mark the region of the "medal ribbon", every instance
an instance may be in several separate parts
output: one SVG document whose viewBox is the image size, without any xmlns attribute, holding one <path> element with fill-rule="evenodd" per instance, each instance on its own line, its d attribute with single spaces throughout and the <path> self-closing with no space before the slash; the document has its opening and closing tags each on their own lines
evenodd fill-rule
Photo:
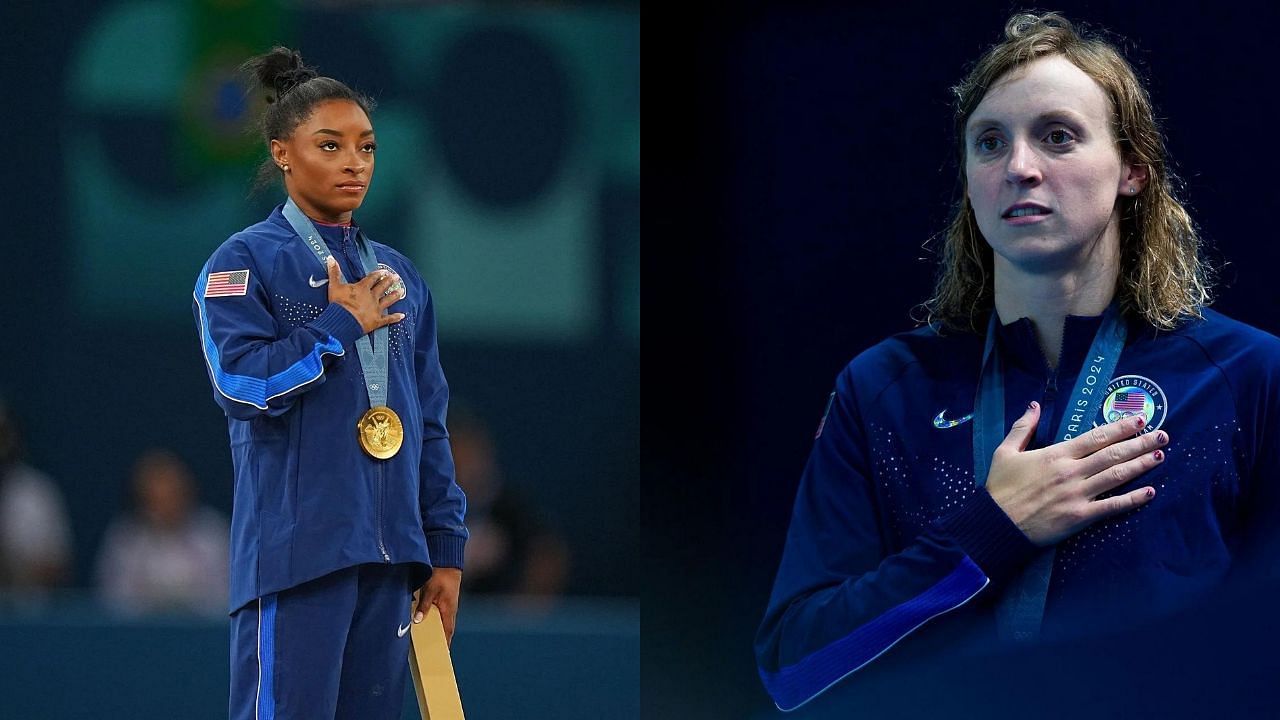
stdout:
<svg viewBox="0 0 1280 720">
<path fill-rule="evenodd" d="M 1104 399 L 1101 394 L 1107 382 L 1112 378 L 1126 339 L 1126 327 L 1120 316 L 1118 305 L 1114 300 L 1104 314 L 1102 324 L 1095 335 L 1058 428 L 1055 442 L 1065 441 L 1090 428 Z M 973 426 L 974 476 L 979 487 L 985 486 L 993 454 L 1005 436 L 1003 369 L 1000 355 L 994 348 L 998 319 L 994 309 L 989 320 L 979 385 L 975 401 Z M 1036 640 L 1039 636 L 1056 549 L 1052 546 L 1039 553 L 1010 585 L 997 603 L 997 627 L 1001 638 L 1023 641 Z"/>
<path fill-rule="evenodd" d="M 372 343 L 367 333 L 356 340 L 356 346 L 371 407 L 385 406 L 387 395 L 389 333 L 387 326 L 372 331 Z M 283 209 L 283 214 L 294 230 L 313 252 L 327 273 L 327 260 L 331 254 L 311 220 L 297 207 L 292 198 L 288 198 Z M 360 230 L 355 238 L 363 268 L 367 274 L 374 271 L 378 266 L 371 244 Z M 341 263 L 338 274 L 342 275 Z"/>
</svg>

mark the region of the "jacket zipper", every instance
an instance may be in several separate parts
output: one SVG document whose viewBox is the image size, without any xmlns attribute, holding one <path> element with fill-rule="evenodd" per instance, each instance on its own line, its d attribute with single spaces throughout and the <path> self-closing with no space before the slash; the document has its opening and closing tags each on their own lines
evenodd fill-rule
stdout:
<svg viewBox="0 0 1280 720">
<path fill-rule="evenodd" d="M 384 563 L 390 563 L 391 559 L 385 545 L 382 520 L 385 490 L 385 483 L 384 462 L 376 462 L 376 487 L 377 495 L 375 516 L 376 524 L 376 537 L 378 548 L 382 556 Z M 351 227 L 347 226 L 343 230 L 342 244 L 344 255 L 350 260 L 349 250 L 352 244 Z"/>
<path fill-rule="evenodd" d="M 392 557 L 387 551 L 387 547 L 383 542 L 383 501 L 385 481 L 383 474 L 383 465 L 379 461 L 378 468 L 378 519 L 378 548 L 383 554 L 383 562 L 388 562 L 392 561 Z"/>
<path fill-rule="evenodd" d="M 1056 414 L 1057 371 L 1055 367 L 1050 373 L 1045 386 L 1041 403 L 1042 408 L 1039 426 L 1036 435 L 1036 447 L 1046 447 L 1054 442 L 1051 435 Z"/>
<path fill-rule="evenodd" d="M 357 257 L 352 257 L 351 251 L 354 247 L 349 227 L 344 227 L 340 242 L 343 257 L 349 265 L 355 268 L 356 274 L 347 279 L 350 282 L 357 282 L 361 277 L 359 271 L 362 267 L 362 261 Z M 344 270 L 344 276 L 347 270 Z"/>
<path fill-rule="evenodd" d="M 1055 431 L 1056 412 L 1057 380 L 1063 359 L 1066 339 L 1066 320 L 1064 316 L 1061 329 L 1062 339 L 1058 349 L 1058 361 L 1055 365 L 1050 366 L 1046 357 L 1041 353 L 1047 375 L 1046 383 L 1042 395 L 1042 411 L 1036 434 L 1036 447 L 1047 447 L 1057 440 L 1053 435 Z"/>
</svg>

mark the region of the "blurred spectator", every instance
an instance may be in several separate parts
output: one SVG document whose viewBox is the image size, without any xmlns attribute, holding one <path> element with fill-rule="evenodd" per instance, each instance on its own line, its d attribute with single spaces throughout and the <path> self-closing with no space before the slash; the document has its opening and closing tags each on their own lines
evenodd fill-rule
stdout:
<svg viewBox="0 0 1280 720">
<path fill-rule="evenodd" d="M 464 556 L 463 589 L 473 593 L 501 593 L 525 596 L 521 603 L 545 606 L 551 598 L 563 593 L 570 555 L 563 539 L 543 521 L 532 503 L 503 480 L 492 438 L 486 426 L 478 416 L 454 403 L 449 410 L 448 425 L 458 484 L 467 495 L 467 523 L 470 533 Z"/>
<path fill-rule="evenodd" d="M 196 505 L 196 484 L 187 465 L 177 456 L 166 450 L 153 449 L 141 455 L 131 472 L 135 513 L 114 519 L 107 530 L 96 568 L 100 597 L 114 609 L 129 614 L 177 611 L 215 615 L 227 612 L 229 526 L 223 516 L 213 509 Z"/>
<path fill-rule="evenodd" d="M 64 584 L 70 577 L 71 532 L 63 497 L 57 486 L 48 476 L 23 462 L 23 444 L 17 423 L 4 404 L 0 401 L 0 588 L 16 599 L 41 596 L 48 589 Z"/>
</svg>

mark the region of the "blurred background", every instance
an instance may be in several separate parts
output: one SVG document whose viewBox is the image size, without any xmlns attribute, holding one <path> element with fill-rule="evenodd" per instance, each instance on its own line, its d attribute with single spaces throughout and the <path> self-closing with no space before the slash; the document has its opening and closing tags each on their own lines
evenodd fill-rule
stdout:
<svg viewBox="0 0 1280 720">
<path fill-rule="evenodd" d="M 459 480 L 469 495 L 470 542 L 453 660 L 469 718 L 586 718 L 639 716 L 639 627 L 640 59 L 639 2 L 489 3 L 200 0 L 58 1 L 4 8 L 2 18 L 17 32 L 0 73 L 8 102 L 8 257 L 20 265 L 0 287 L 7 347 L 0 357 L 0 648 L 0 716 L 7 718 L 225 718 L 227 685 L 226 548 L 232 481 L 226 421 L 212 399 L 191 311 L 191 291 L 203 261 L 229 235 L 262 218 L 285 197 L 278 185 L 249 196 L 255 167 L 267 153 L 254 127 L 257 98 L 247 94 L 235 66 L 276 43 L 299 49 L 308 63 L 373 97 L 380 152 L 375 180 L 357 218 L 373 237 L 411 256 L 434 291 L 442 362 L 454 396 L 449 415 Z"/>
<path fill-rule="evenodd" d="M 957 191 L 950 90 L 983 51 L 1002 37 L 1005 20 L 1022 4 L 869 0 L 856 3 L 767 3 L 690 9 L 662 22 L 664 46 L 677 48 L 663 70 L 661 99 L 649 105 L 648 129 L 662 138 L 661 160 L 648 165 L 647 233 L 662 243 L 645 252 L 646 320 L 660 334 L 644 370 L 664 379 L 646 392 L 647 406 L 669 409 L 647 424 L 642 476 L 646 492 L 646 547 L 656 598 L 646 593 L 642 650 L 645 718 L 779 718 L 758 678 L 751 646 L 776 572 L 799 478 L 836 375 L 855 355 L 893 333 L 911 330 L 910 310 L 930 295 L 936 262 L 930 239 L 942 231 Z M 1216 309 L 1274 334 L 1280 334 L 1276 273 L 1280 253 L 1269 211 L 1276 203 L 1273 134 L 1276 114 L 1274 33 L 1280 9 L 1260 3 L 1173 2 L 1057 2 L 1049 8 L 1116 33 L 1127 56 L 1147 80 L 1187 202 L 1222 270 Z M 894 664 L 892 651 L 793 717 L 1275 717 L 1280 711 L 1273 588 L 1234 598 L 1103 646 L 1050 647 L 980 663 Z"/>
</svg>

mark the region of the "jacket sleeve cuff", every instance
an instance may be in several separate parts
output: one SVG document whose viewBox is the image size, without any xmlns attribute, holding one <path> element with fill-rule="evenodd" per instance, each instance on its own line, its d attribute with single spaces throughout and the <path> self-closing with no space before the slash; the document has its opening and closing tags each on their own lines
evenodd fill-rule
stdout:
<svg viewBox="0 0 1280 720">
<path fill-rule="evenodd" d="M 984 488 L 980 488 L 968 501 L 957 510 L 938 519 L 937 523 L 946 533 L 992 581 L 997 582 L 1011 578 L 1040 551 L 1004 512 Z"/>
<path fill-rule="evenodd" d="M 466 538 L 453 535 L 427 535 L 426 540 L 432 566 L 463 568 L 463 554 Z"/>
<path fill-rule="evenodd" d="M 340 303 L 332 302 L 308 325 L 320 332 L 335 338 L 345 347 L 349 347 L 360 337 L 364 334 L 361 326 L 354 316 L 344 307 Z"/>
</svg>

